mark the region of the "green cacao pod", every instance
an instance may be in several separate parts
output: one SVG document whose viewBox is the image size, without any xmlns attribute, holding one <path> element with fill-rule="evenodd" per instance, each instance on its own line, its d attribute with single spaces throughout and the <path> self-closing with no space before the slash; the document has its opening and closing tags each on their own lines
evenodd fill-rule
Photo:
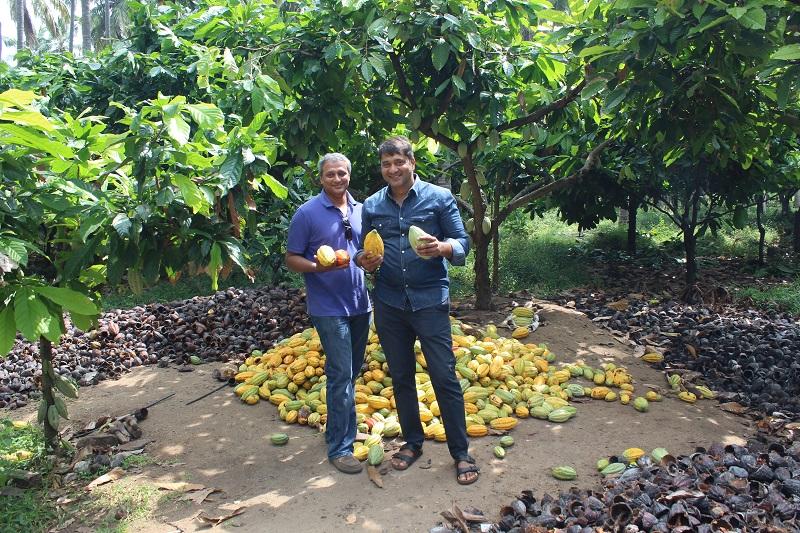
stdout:
<svg viewBox="0 0 800 533">
<path fill-rule="evenodd" d="M 376 466 L 381 464 L 384 458 L 384 450 L 382 444 L 374 444 L 369 447 L 369 450 L 367 460 L 369 465 Z"/>
<path fill-rule="evenodd" d="M 664 448 L 658 447 L 660 448 L 656 448 L 651 452 L 651 456 L 656 463 L 660 463 L 664 456 L 665 456 L 669 454 L 669 452 Z"/>
<path fill-rule="evenodd" d="M 494 454 L 496 458 L 502 459 L 506 456 L 506 451 L 504 447 L 500 446 L 495 446 L 493 449 Z"/>
<path fill-rule="evenodd" d="M 41 399 L 38 409 L 37 418 L 37 422 L 42 425 L 47 417 L 48 406 L 44 399 Z"/>
<path fill-rule="evenodd" d="M 602 472 L 610 463 L 609 459 L 607 458 L 603 458 L 599 460 L 598 460 L 596 464 L 597 470 Z"/>
<path fill-rule="evenodd" d="M 530 416 L 540 419 L 547 419 L 549 412 L 543 405 L 534 407 L 530 411 Z"/>
<path fill-rule="evenodd" d="M 288 442 L 289 438 L 286 433 L 275 433 L 271 435 L 270 440 L 273 445 L 284 445 Z"/>
<path fill-rule="evenodd" d="M 75 385 L 70 381 L 58 375 L 55 376 L 54 383 L 59 392 L 60 392 L 65 396 L 72 399 L 77 399 L 77 389 Z"/>
<path fill-rule="evenodd" d="M 513 446 L 514 442 L 514 441 L 513 437 L 509 435 L 505 435 L 500 438 L 499 443 L 501 446 L 505 448 Z"/>
<path fill-rule="evenodd" d="M 572 415 L 569 411 L 564 408 L 560 408 L 552 411 L 548 414 L 548 420 L 552 422 L 561 423 L 565 422 L 570 419 Z"/>
<path fill-rule="evenodd" d="M 415 253 L 418 253 L 416 249 L 419 243 L 419 239 L 423 236 L 427 235 L 425 231 L 420 228 L 416 226 L 412 225 L 409 229 L 408 234 L 409 242 L 412 249 Z M 421 256 L 417 255 L 423 259 L 430 259 L 430 256 Z"/>
<path fill-rule="evenodd" d="M 55 405 L 49 405 L 47 413 L 47 421 L 51 428 L 57 430 L 59 426 L 59 420 L 60 416 L 57 409 Z"/>
<path fill-rule="evenodd" d="M 604 476 L 619 474 L 623 472 L 626 468 L 626 464 L 617 462 L 618 463 L 611 463 L 604 468 L 600 473 Z"/>
<path fill-rule="evenodd" d="M 559 480 L 573 480 L 577 478 L 577 474 L 574 468 L 569 466 L 556 466 L 551 469 L 551 473 L 553 477 Z"/>
<path fill-rule="evenodd" d="M 647 412 L 649 409 L 649 402 L 643 397 L 639 396 L 634 399 L 633 405 L 636 410 L 640 412 Z"/>
<path fill-rule="evenodd" d="M 69 419 L 66 403 L 63 398 L 54 395 L 54 404 L 60 416 L 68 421 Z"/>
</svg>

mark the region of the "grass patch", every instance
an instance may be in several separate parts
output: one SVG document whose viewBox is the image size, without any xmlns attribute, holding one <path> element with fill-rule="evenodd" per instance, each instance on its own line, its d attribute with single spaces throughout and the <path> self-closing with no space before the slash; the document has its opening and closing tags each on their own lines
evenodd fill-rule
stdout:
<svg viewBox="0 0 800 533">
<path fill-rule="evenodd" d="M 88 517 L 93 517 L 92 529 L 97 532 L 108 533 L 123 533 L 129 530 L 134 523 L 151 517 L 161 502 L 170 499 L 170 494 L 160 490 L 155 486 L 135 478 L 124 478 L 114 483 L 97 487 L 92 493 L 92 499 L 84 504 L 80 512 Z"/>
<path fill-rule="evenodd" d="M 0 498 L 0 533 L 31 533 L 47 531 L 55 522 L 57 515 L 56 509 L 51 499 L 47 497 L 47 489 L 31 489 L 23 491 L 21 495 L 12 497 L 4 496 Z"/>
<path fill-rule="evenodd" d="M 737 299 L 750 299 L 758 306 L 763 308 L 789 312 L 794 315 L 800 315 L 800 280 L 795 279 L 794 281 L 779 285 L 775 285 L 765 289 L 749 288 L 739 288 L 735 290 L 734 294 Z"/>
<path fill-rule="evenodd" d="M 45 471 L 50 470 L 45 460 L 45 446 L 42 432 L 39 427 L 22 422 L 16 422 L 4 417 L 0 422 L 0 487 L 5 486 L 11 478 L 14 470 Z M 0 532 L 34 532 L 45 531 L 51 526 L 57 515 L 56 508 L 47 496 L 46 482 L 44 487 L 25 490 L 21 495 L 13 497 L 0 497 Z"/>
<path fill-rule="evenodd" d="M 203 274 L 192 277 L 183 277 L 174 284 L 165 280 L 145 289 L 138 295 L 132 293 L 126 285 L 121 285 L 115 290 L 110 290 L 102 296 L 102 305 L 104 310 L 117 309 L 125 309 L 157 302 L 164 303 L 188 299 L 195 296 L 207 296 L 213 294 L 210 278 Z M 249 288 L 267 285 L 272 282 L 271 277 L 266 274 L 257 276 L 255 282 L 251 282 L 242 273 L 235 273 L 224 280 L 219 280 L 219 290 L 230 288 Z"/>
</svg>

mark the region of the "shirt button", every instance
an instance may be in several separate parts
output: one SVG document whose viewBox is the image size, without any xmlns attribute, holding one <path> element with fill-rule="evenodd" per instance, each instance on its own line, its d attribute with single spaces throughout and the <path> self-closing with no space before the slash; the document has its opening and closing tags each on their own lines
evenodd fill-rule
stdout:
<svg viewBox="0 0 800 533">
<path fill-rule="evenodd" d="M 401 253 L 404 253 L 404 250 L 401 250 Z"/>
<path fill-rule="evenodd" d="M 404 267 L 403 272 L 406 272 L 406 270 Z"/>
<path fill-rule="evenodd" d="M 408 286 L 406 283 L 405 287 L 408 288 Z"/>
<path fill-rule="evenodd" d="M 404 237 L 406 235 L 402 233 L 401 232 L 401 237 Z"/>
<path fill-rule="evenodd" d="M 403 217 L 400 217 L 400 220 L 403 220 Z"/>
</svg>

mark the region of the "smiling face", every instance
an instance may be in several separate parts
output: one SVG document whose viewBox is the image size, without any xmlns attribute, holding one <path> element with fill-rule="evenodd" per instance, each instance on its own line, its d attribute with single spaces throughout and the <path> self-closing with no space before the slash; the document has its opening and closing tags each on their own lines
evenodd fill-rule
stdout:
<svg viewBox="0 0 800 533">
<path fill-rule="evenodd" d="M 381 172 L 384 179 L 393 191 L 400 192 L 405 192 L 410 189 L 413 184 L 415 167 L 415 159 L 399 153 L 381 155 Z"/>
<path fill-rule="evenodd" d="M 350 174 L 347 162 L 343 161 L 328 161 L 324 163 L 321 172 L 321 182 L 324 192 L 330 197 L 334 199 L 342 198 L 346 193 L 349 186 L 350 178 Z"/>
</svg>

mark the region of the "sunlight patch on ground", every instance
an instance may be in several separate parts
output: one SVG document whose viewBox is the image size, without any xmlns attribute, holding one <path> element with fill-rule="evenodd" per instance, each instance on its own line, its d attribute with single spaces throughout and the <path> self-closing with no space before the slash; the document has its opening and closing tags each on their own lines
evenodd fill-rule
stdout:
<svg viewBox="0 0 800 533">
<path fill-rule="evenodd" d="M 721 425 L 714 418 L 706 417 L 705 420 L 710 423 L 716 426 L 717 426 Z"/>
<path fill-rule="evenodd" d="M 186 448 L 182 445 L 175 445 L 168 445 L 161 448 L 161 452 L 168 455 L 175 456 L 183 454 Z"/>
<path fill-rule="evenodd" d="M 215 469 L 198 469 L 198 473 L 199 472 L 205 476 L 210 477 L 220 475 L 226 472 L 225 471 L 224 469 L 219 469 L 213 468 Z"/>
<path fill-rule="evenodd" d="M 325 475 L 325 476 L 310 478 L 306 483 L 309 489 L 321 489 L 330 487 L 336 484 L 336 480 L 330 475 Z"/>
<path fill-rule="evenodd" d="M 743 438 L 736 435 L 726 435 L 722 440 L 722 445 L 737 445 L 742 446 L 746 445 L 746 439 Z"/>
<path fill-rule="evenodd" d="M 228 510 L 243 507 L 250 507 L 260 505 L 266 505 L 273 508 L 277 508 L 290 501 L 294 497 L 292 496 L 283 495 L 275 491 L 271 491 L 266 493 L 258 495 L 248 499 L 226 504 L 220 506 L 220 509 Z"/>
<path fill-rule="evenodd" d="M 371 519 L 365 518 L 363 524 L 361 524 L 362 530 L 373 531 L 384 531 L 387 529 Z"/>
</svg>

